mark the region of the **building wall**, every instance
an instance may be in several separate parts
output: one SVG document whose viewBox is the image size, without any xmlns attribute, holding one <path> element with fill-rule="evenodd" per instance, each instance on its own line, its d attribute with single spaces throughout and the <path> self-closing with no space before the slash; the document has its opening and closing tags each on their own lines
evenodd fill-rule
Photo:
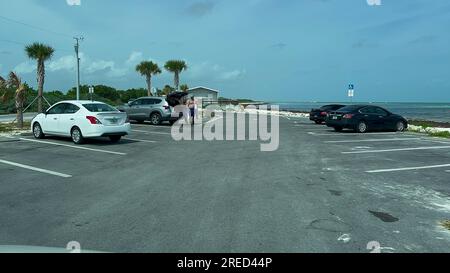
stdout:
<svg viewBox="0 0 450 273">
<path fill-rule="evenodd" d="M 218 93 L 207 89 L 201 88 L 196 88 L 198 89 L 189 90 L 188 92 L 189 94 L 194 96 L 197 98 L 201 98 L 204 100 L 214 100 L 214 101 L 218 100 Z"/>
</svg>

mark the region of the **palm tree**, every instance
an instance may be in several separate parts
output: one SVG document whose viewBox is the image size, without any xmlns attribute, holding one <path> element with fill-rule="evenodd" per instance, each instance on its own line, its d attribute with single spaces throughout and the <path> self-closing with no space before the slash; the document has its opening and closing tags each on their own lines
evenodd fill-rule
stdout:
<svg viewBox="0 0 450 273">
<path fill-rule="evenodd" d="M 10 72 L 8 82 L 8 84 L 10 88 L 14 88 L 16 89 L 15 94 L 15 103 L 17 114 L 16 118 L 18 125 L 19 128 L 23 128 L 23 109 L 26 98 L 25 90 L 26 90 L 25 86 L 22 82 L 18 75 L 13 72 Z"/>
<path fill-rule="evenodd" d="M 174 73 L 174 85 L 177 91 L 178 89 L 179 91 L 179 86 L 180 76 L 179 78 L 180 73 L 188 68 L 188 67 L 185 61 L 179 60 L 171 60 L 166 62 L 165 66 L 164 66 L 166 70 L 172 73 Z"/>
<path fill-rule="evenodd" d="M 1 97 L 0 98 L 4 103 L 6 95 L 7 91 L 6 88 L 7 88 L 7 84 L 6 80 L 2 77 L 0 75 L 0 92 L 2 92 L 3 93 Z"/>
<path fill-rule="evenodd" d="M 142 62 L 136 66 L 136 71 L 141 74 L 141 75 L 146 77 L 147 86 L 148 92 L 148 96 L 152 96 L 151 88 L 152 88 L 151 84 L 152 86 L 151 78 L 152 80 L 152 75 L 156 75 L 161 73 L 162 72 L 158 65 L 150 61 L 144 61 Z"/>
<path fill-rule="evenodd" d="M 54 50 L 52 47 L 39 43 L 33 43 L 33 44 L 26 46 L 25 50 L 27 55 L 29 58 L 37 61 L 37 71 L 38 93 L 38 111 L 39 113 L 43 112 L 43 107 L 42 103 L 44 85 L 45 77 L 45 61 L 49 60 L 53 56 Z"/>
<path fill-rule="evenodd" d="M 183 84 L 180 86 L 180 90 L 184 92 L 187 92 L 189 90 L 189 86 L 187 84 Z"/>
</svg>

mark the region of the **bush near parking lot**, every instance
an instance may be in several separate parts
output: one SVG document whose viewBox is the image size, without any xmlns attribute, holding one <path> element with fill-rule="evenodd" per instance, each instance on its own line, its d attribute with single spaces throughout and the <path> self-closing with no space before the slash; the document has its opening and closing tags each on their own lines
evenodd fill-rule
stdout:
<svg viewBox="0 0 450 273">
<path fill-rule="evenodd" d="M 97 85 L 93 87 L 95 91 L 94 98 L 95 100 L 104 102 L 116 106 L 126 103 L 131 100 L 139 98 L 147 95 L 147 91 L 142 88 L 137 89 L 119 90 L 115 89 L 115 88 L 103 85 Z M 72 100 L 76 98 L 76 87 L 72 88 L 65 94 L 61 91 L 57 90 L 48 92 L 44 92 L 44 96 L 49 101 L 50 105 L 63 100 Z M 12 114 L 16 112 L 15 105 L 14 96 L 6 96 L 10 98 L 0 103 L 0 114 Z M 26 84 L 25 83 L 26 93 L 25 105 L 28 106 L 37 96 L 37 91 Z M 90 100 L 89 90 L 89 86 L 85 85 L 80 87 L 80 99 Z M 27 110 L 27 112 L 37 112 L 37 105 L 36 103 Z M 7 92 L 14 92 L 14 90 L 7 90 Z"/>
</svg>

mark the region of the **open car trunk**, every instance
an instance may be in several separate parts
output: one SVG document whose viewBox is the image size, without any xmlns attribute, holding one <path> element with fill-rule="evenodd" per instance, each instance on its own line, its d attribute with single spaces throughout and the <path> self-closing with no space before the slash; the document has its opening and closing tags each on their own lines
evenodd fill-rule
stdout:
<svg viewBox="0 0 450 273">
<path fill-rule="evenodd" d="M 184 92 L 174 92 L 167 95 L 166 100 L 168 102 L 169 106 L 174 107 L 178 105 L 183 104 L 185 103 L 187 99 L 188 93 Z"/>
</svg>

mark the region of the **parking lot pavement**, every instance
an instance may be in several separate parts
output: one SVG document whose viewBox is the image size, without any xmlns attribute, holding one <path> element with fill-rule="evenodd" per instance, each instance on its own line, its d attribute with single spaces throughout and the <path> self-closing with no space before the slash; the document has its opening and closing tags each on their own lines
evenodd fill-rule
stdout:
<svg viewBox="0 0 450 273">
<path fill-rule="evenodd" d="M 133 132 L 117 145 L 101 139 L 90 140 L 86 145 L 76 146 L 67 139 L 53 137 L 35 142 L 30 136 L 0 140 L 0 244 L 63 247 L 70 241 L 77 240 L 85 249 L 118 252 L 369 252 L 366 245 L 374 240 L 380 243 L 382 252 L 449 252 L 450 234 L 438 223 L 450 218 L 450 166 L 450 149 L 432 147 L 449 146 L 446 141 L 408 133 L 371 133 L 362 135 L 350 133 L 337 133 L 299 118 L 280 118 L 280 148 L 274 152 L 261 153 L 259 141 L 174 141 L 170 135 L 170 127 L 132 124 Z"/>
</svg>

